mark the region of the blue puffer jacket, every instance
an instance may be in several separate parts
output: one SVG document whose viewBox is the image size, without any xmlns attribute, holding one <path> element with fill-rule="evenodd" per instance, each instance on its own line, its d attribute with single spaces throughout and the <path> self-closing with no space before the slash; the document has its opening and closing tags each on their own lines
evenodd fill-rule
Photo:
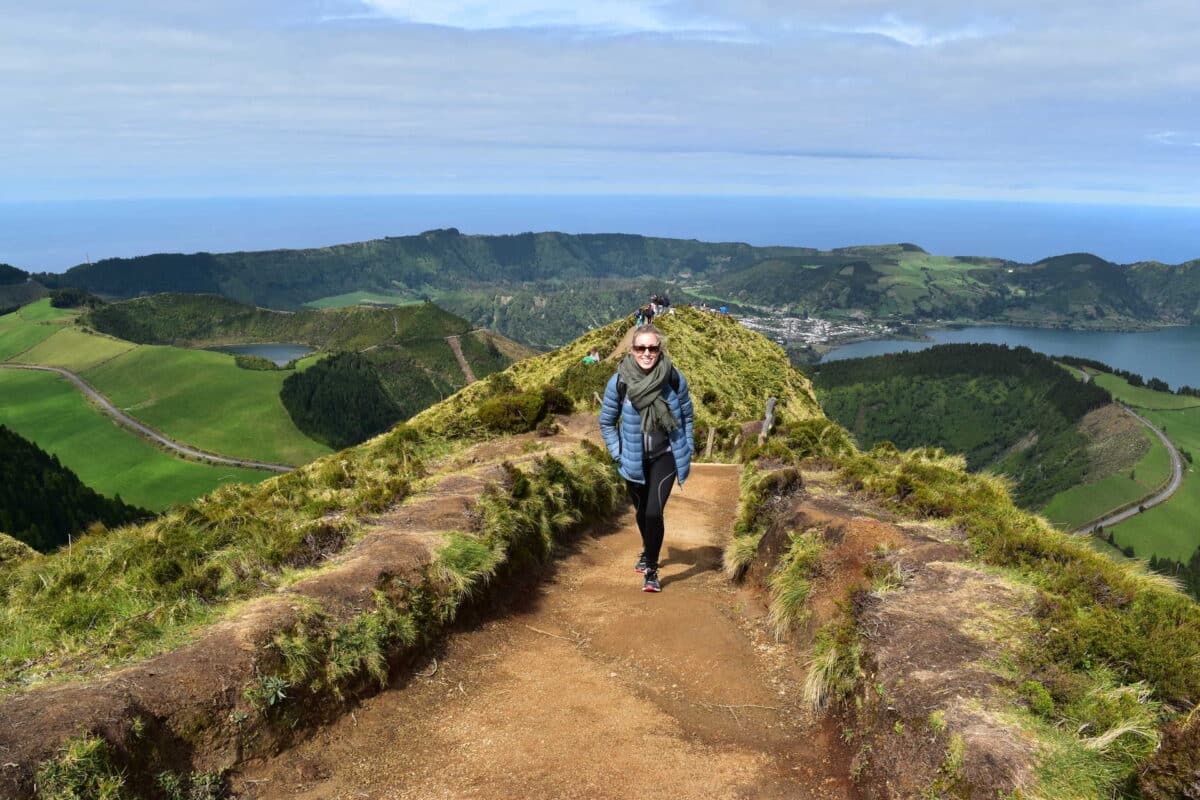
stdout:
<svg viewBox="0 0 1200 800">
<path fill-rule="evenodd" d="M 618 409 L 617 375 L 614 374 L 607 384 L 599 417 L 600 428 L 607 448 L 613 458 L 619 462 L 618 470 L 627 480 L 637 483 L 645 483 L 643 464 L 643 438 L 640 415 L 627 396 Z M 694 410 L 686 380 L 680 372 L 678 393 L 666 382 L 661 391 L 680 427 L 668 435 L 676 466 L 678 482 L 682 486 L 689 474 L 691 458 L 694 450 L 693 441 Z"/>
</svg>

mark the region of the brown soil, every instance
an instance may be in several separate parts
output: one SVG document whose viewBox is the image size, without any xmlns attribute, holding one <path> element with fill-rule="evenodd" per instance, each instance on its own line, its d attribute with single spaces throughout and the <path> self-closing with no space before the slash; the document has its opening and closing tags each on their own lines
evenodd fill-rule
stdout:
<svg viewBox="0 0 1200 800">
<path fill-rule="evenodd" d="M 270 760 L 251 764 L 234 777 L 235 789 L 245 798 L 509 798 L 518 796 L 624 798 L 649 793 L 681 798 L 855 798 L 846 754 L 830 723 L 816 720 L 798 702 L 803 672 L 796 649 L 767 638 L 757 603 L 725 580 L 720 571 L 721 552 L 738 502 L 737 468 L 698 464 L 683 492 L 677 490 L 668 507 L 661 594 L 645 594 L 632 567 L 641 545 L 630 514 L 621 520 L 618 531 L 587 535 L 542 583 L 523 591 L 487 619 L 450 637 L 443 651 L 412 678 L 371 699 L 306 742 Z"/>
</svg>

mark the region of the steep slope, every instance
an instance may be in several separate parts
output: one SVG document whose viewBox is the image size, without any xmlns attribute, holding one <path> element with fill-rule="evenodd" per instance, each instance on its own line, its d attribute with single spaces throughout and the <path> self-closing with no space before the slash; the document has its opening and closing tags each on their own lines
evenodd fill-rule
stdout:
<svg viewBox="0 0 1200 800">
<path fill-rule="evenodd" d="M 28 649 L 5 663 L 9 696 L 0 706 L 0 745 L 14 766 L 0 772 L 0 795 L 29 797 L 34 779 L 65 794 L 87 752 L 87 775 L 146 797 L 165 779 L 182 790 L 233 784 L 247 797 L 444 796 L 446 787 L 501 797 L 518 769 L 525 782 L 553 795 L 589 782 L 600 797 L 635 788 L 628 775 L 660 751 L 684 796 L 704 796 L 704 780 L 731 796 L 1103 797 L 1139 778 L 1148 798 L 1195 766 L 1186 712 L 1200 693 L 1200 611 L 1182 595 L 1130 566 L 1117 566 L 1014 508 L 1003 486 L 935 450 L 858 452 L 843 429 L 824 418 L 807 385 L 774 344 L 719 317 L 683 310 L 665 319 L 672 355 L 701 396 L 705 425 L 734 435 L 724 446 L 745 465 L 725 563 L 742 588 L 718 581 L 716 554 L 731 523 L 733 466 L 704 466 L 679 496 L 667 591 L 654 606 L 634 583 L 627 538 L 606 536 L 623 495 L 607 453 L 596 448 L 593 413 L 561 414 L 539 432 L 500 436 L 485 425 L 487 402 L 515 394 L 589 394 L 578 360 L 591 349 L 613 352 L 627 332 L 619 322 L 474 385 L 388 434 L 253 489 L 227 490 L 145 527 L 75 544 L 74 562 L 52 557 L 0 568 L 2 654 Z M 85 626 L 99 596 L 127 585 L 144 605 Z M 780 397 L 781 425 L 761 447 L 749 434 L 766 392 Z M 256 765 L 356 707 L 312 746 Z M 814 714 L 843 697 L 847 714 L 822 723 Z M 629 725 L 650 713 L 660 735 Z M 194 591 L 206 600 L 203 610 L 179 601 Z M 553 555 L 562 559 L 557 579 L 543 567 Z M 49 672 L 74 680 L 39 686 Z M 216 608 L 228 616 L 204 628 Z"/>
</svg>

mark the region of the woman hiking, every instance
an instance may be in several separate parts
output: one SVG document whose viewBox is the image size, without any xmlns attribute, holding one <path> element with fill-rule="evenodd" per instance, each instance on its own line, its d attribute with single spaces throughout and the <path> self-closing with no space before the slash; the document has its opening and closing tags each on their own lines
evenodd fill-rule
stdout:
<svg viewBox="0 0 1200 800">
<path fill-rule="evenodd" d="M 673 366 L 664 348 L 666 341 L 657 327 L 645 324 L 636 330 L 631 348 L 606 386 L 599 418 L 600 428 L 608 450 L 616 462 L 635 505 L 637 522 L 644 546 L 634 570 L 644 574 L 643 591 L 661 592 L 658 568 L 664 533 L 663 511 L 676 479 L 681 487 L 688 476 L 693 449 L 693 407 L 686 380 Z"/>
</svg>

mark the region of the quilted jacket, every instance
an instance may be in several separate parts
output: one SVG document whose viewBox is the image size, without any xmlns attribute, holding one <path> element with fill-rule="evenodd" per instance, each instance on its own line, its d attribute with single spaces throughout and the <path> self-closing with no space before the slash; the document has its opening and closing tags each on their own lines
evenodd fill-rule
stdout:
<svg viewBox="0 0 1200 800">
<path fill-rule="evenodd" d="M 617 375 L 613 374 L 606 387 L 599 418 L 600 427 L 607 449 L 618 464 L 618 470 L 623 477 L 635 483 L 645 483 L 643 464 L 644 441 L 639 413 L 626 396 L 618 409 Z M 682 486 L 690 472 L 691 457 L 694 451 L 693 440 L 694 411 L 686 380 L 680 372 L 678 392 L 668 383 L 664 384 L 662 392 L 679 426 L 668 435 L 676 466 L 678 483 Z"/>
</svg>

